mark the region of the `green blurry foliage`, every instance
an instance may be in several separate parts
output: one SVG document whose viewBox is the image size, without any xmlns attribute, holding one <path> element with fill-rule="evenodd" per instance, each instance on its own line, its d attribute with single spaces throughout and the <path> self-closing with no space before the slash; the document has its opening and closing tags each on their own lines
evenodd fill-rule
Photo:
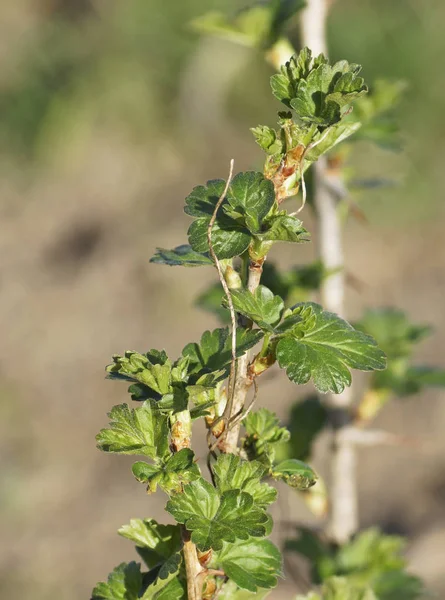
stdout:
<svg viewBox="0 0 445 600">
<path fill-rule="evenodd" d="M 426 597 L 424 587 L 420 579 L 409 573 L 406 568 L 406 561 L 403 557 L 404 539 L 397 536 L 385 535 L 375 528 L 361 532 L 350 542 L 339 548 L 331 545 L 317 534 L 307 529 L 301 528 L 298 532 L 298 538 L 286 541 L 287 551 L 298 553 L 307 559 L 311 565 L 313 582 L 319 584 L 324 583 L 321 596 L 314 596 L 323 600 L 350 598 L 346 595 L 338 595 L 332 593 L 333 578 L 342 577 L 341 589 L 344 585 L 344 594 L 350 589 L 351 598 L 367 598 L 369 597 L 353 594 L 368 594 L 370 589 L 377 600 L 414 600 Z"/>
</svg>

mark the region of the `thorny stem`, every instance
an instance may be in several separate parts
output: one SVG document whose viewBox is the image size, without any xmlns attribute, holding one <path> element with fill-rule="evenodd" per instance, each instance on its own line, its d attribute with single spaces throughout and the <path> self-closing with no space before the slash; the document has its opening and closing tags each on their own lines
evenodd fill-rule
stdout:
<svg viewBox="0 0 445 600">
<path fill-rule="evenodd" d="M 197 556 L 196 546 L 190 539 L 190 533 L 186 530 L 185 526 L 181 526 L 181 531 L 183 542 L 183 551 L 186 574 L 187 582 L 187 594 L 188 600 L 202 600 L 202 595 L 201 590 L 202 586 L 202 582 L 199 577 L 202 569 Z"/>
<path fill-rule="evenodd" d="M 328 401 L 331 411 L 331 423 L 334 430 L 334 437 L 332 461 L 332 478 L 330 532 L 332 539 L 339 544 L 346 542 L 358 528 L 358 500 L 356 476 L 356 454 L 354 445 L 348 438 L 348 430 L 353 427 L 351 409 L 352 397 L 351 392 L 348 388 L 338 396 L 330 395 Z M 326 269 L 333 273 L 323 281 L 321 290 L 322 302 L 326 310 L 344 316 L 344 302 L 345 286 L 343 250 L 341 224 L 336 199 L 327 184 L 327 159 L 321 156 L 314 166 L 314 201 L 318 217 L 319 231 L 319 255 Z M 311 49 L 315 55 L 322 52 L 327 56 L 326 37 L 326 23 L 329 5 L 328 0 L 308 0 L 307 6 L 302 14 L 301 27 L 302 43 Z"/>
<path fill-rule="evenodd" d="M 225 453 L 236 453 L 237 449 L 241 422 L 236 417 L 242 413 L 246 400 L 249 389 L 253 382 L 253 378 L 249 376 L 248 369 L 250 358 L 250 353 L 246 352 L 237 362 L 236 377 L 233 396 L 233 401 L 228 414 L 229 419 L 228 422 L 235 418 L 230 428 L 228 428 L 224 438 L 219 445 L 220 450 Z M 259 261 L 250 261 L 248 270 L 247 289 L 253 293 L 257 288 L 260 282 L 265 258 Z"/>
<path fill-rule="evenodd" d="M 190 534 L 184 526 L 181 526 L 181 532 L 183 543 L 183 551 L 187 580 L 187 592 L 189 600 L 202 600 L 201 586 L 200 588 L 198 576 L 202 570 L 201 566 L 198 559 L 196 545 L 190 540 Z M 171 448 L 173 452 L 177 452 L 182 449 L 191 447 L 191 423 L 190 414 L 187 410 L 176 414 L 174 420 L 171 421 Z"/>
</svg>

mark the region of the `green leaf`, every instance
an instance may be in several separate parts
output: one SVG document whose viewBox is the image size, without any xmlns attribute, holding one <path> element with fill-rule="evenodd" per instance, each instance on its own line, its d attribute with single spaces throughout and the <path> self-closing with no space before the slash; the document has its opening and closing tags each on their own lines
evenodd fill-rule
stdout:
<svg viewBox="0 0 445 600">
<path fill-rule="evenodd" d="M 249 232 L 256 232 L 260 231 L 262 221 L 274 204 L 275 200 L 274 186 L 271 181 L 265 178 L 262 173 L 250 172 L 238 173 L 232 180 L 227 193 L 216 216 L 216 220 L 212 228 L 212 246 L 219 259 L 226 259 L 241 255 L 248 247 L 251 241 L 251 236 Z M 209 251 L 208 244 L 208 227 L 216 205 L 224 190 L 225 184 L 223 180 L 208 181 L 206 186 L 197 186 L 186 199 L 185 213 L 197 218 L 190 227 L 188 232 L 190 245 L 197 253 L 205 253 Z"/>
<path fill-rule="evenodd" d="M 157 248 L 157 252 L 150 260 L 151 263 L 161 264 L 165 264 L 169 266 L 184 266 L 189 267 L 213 265 L 213 262 L 209 255 L 196 252 L 188 245 L 184 244 L 170 250 L 161 248 Z"/>
<path fill-rule="evenodd" d="M 219 199 L 224 191 L 225 185 L 224 180 L 212 180 L 207 182 L 206 186 L 196 186 L 186 200 L 185 213 L 197 218 L 191 225 L 188 231 L 189 241 L 193 250 L 199 253 L 205 253 L 209 251 L 207 235 L 209 223 Z M 242 254 L 250 244 L 251 237 L 249 232 L 243 224 L 234 219 L 224 211 L 230 206 L 225 198 L 217 214 L 216 222 L 212 228 L 212 246 L 219 259 L 231 258 Z"/>
<path fill-rule="evenodd" d="M 307 600 L 379 600 L 372 590 L 370 588 L 364 589 L 359 586 L 354 586 L 347 578 L 339 577 L 332 577 L 323 584 L 321 595 L 310 594 Z M 296 600 L 305 600 L 305 597 L 298 596 Z"/>
<path fill-rule="evenodd" d="M 276 449 L 279 445 L 289 441 L 290 434 L 287 429 L 279 426 L 279 420 L 276 414 L 264 408 L 254 412 L 252 412 L 244 419 L 243 424 L 246 430 L 246 436 L 243 440 L 243 447 L 247 454 L 250 460 L 256 459 L 270 467 L 274 461 L 275 457 Z"/>
<path fill-rule="evenodd" d="M 222 179 L 208 180 L 205 186 L 196 186 L 185 200 L 186 204 L 184 210 L 186 214 L 195 217 L 201 217 L 210 218 L 213 214 L 216 205 L 224 190 L 226 182 Z"/>
<path fill-rule="evenodd" d="M 239 225 L 236 221 L 224 215 L 218 217 L 212 228 L 212 244 L 214 252 L 219 259 L 226 259 L 235 257 L 241 255 L 249 246 L 251 239 L 250 233 L 243 225 Z M 204 253 L 209 251 L 208 240 L 208 228 L 210 219 L 203 218 L 199 218 L 192 223 L 188 230 L 189 243 L 194 250 L 200 253 Z"/>
<path fill-rule="evenodd" d="M 168 426 L 167 417 L 152 408 L 146 401 L 141 407 L 130 410 L 127 404 L 114 406 L 108 415 L 111 420 L 109 429 L 102 429 L 96 437 L 98 448 L 106 452 L 125 454 L 137 454 L 144 455 L 154 458 L 161 458 L 168 455 Z"/>
<path fill-rule="evenodd" d="M 262 44 L 263 40 L 269 35 L 272 24 L 272 14 L 270 8 L 266 5 L 257 5 L 248 7 L 244 10 L 239 12 L 234 18 L 230 19 L 221 12 L 215 11 L 210 12 L 192 21 L 193 28 L 202 33 L 209 34 L 241 44 L 250 47 L 256 47 Z"/>
<path fill-rule="evenodd" d="M 240 588 L 255 592 L 260 588 L 266 589 L 275 587 L 277 583 L 277 579 L 281 573 L 281 554 L 277 547 L 271 542 L 265 539 L 259 540 L 250 539 L 250 540 L 239 542 L 235 544 L 225 544 L 221 552 L 213 559 L 212 564 L 223 569 L 226 575 Z"/>
<path fill-rule="evenodd" d="M 301 303 L 295 307 L 291 314 L 283 321 L 282 328 L 284 335 L 278 342 L 276 350 L 277 359 L 281 367 L 285 369 L 290 380 L 300 384 L 306 383 L 312 378 L 317 389 L 323 393 L 329 392 L 340 393 L 352 382 L 349 367 L 366 371 L 384 369 L 386 364 L 385 355 L 370 336 L 356 330 L 348 323 L 332 313 L 324 312 L 321 306 L 313 303 Z M 290 325 L 286 331 L 286 322 Z"/>
<path fill-rule="evenodd" d="M 266 153 L 272 155 L 276 154 L 280 154 L 284 151 L 284 146 L 282 140 L 277 136 L 277 132 L 273 129 L 269 127 L 265 126 L 259 126 L 255 128 L 250 128 L 255 138 L 255 140 Z"/>
<path fill-rule="evenodd" d="M 275 0 L 265 3 L 255 3 L 238 11 L 232 16 L 227 16 L 223 13 L 218 11 L 212 11 L 193 20 L 191 24 L 195 30 L 201 33 L 216 36 L 245 46 L 266 49 L 271 47 L 283 34 L 283 29 L 286 23 L 294 14 L 305 6 L 304 0 Z"/>
<path fill-rule="evenodd" d="M 179 523 L 183 523 L 192 534 L 191 538 L 201 552 L 209 549 L 220 550 L 224 541 L 233 543 L 238 539 L 245 540 L 251 537 L 263 537 L 266 533 L 265 524 L 268 520 L 266 513 L 261 509 L 254 505 L 253 497 L 248 493 L 237 490 L 229 490 L 220 496 L 213 486 L 202 478 L 184 486 L 183 493 L 173 496 L 167 504 L 166 509 Z"/>
<path fill-rule="evenodd" d="M 372 382 L 372 388 L 387 390 L 401 397 L 420 392 L 424 386 L 443 386 L 445 382 L 445 373 L 443 369 L 433 367 L 415 366 L 411 365 L 411 360 L 417 344 L 430 334 L 431 330 L 430 326 L 412 323 L 402 311 L 392 308 L 368 310 L 360 322 L 355 326 L 376 338 L 379 344 L 388 356 L 388 369 L 382 373 L 375 373 Z"/>
<path fill-rule="evenodd" d="M 264 177 L 262 173 L 250 171 L 251 172 L 238 173 L 233 179 L 228 191 L 227 199 L 233 210 L 243 215 L 247 227 L 252 233 L 256 233 L 260 231 L 262 222 L 271 209 L 275 202 L 275 196 L 273 183 Z"/>
<path fill-rule="evenodd" d="M 227 367 L 231 362 L 231 339 L 228 328 L 220 328 L 212 331 L 205 331 L 202 335 L 201 339 L 199 343 L 189 343 L 183 348 L 182 355 L 190 358 L 190 365 L 189 372 L 192 374 L 202 375 L 206 373 L 221 371 L 224 378 L 228 371 Z M 237 356 L 242 356 L 264 336 L 263 332 L 241 329 L 237 329 Z"/>
<path fill-rule="evenodd" d="M 139 594 L 142 584 L 142 575 L 140 571 L 140 564 L 133 561 L 129 563 L 122 563 L 111 572 L 106 583 L 102 582 L 97 584 L 92 593 L 92 600 L 98 600 L 102 599 L 111 600 L 138 600 Z"/>
<path fill-rule="evenodd" d="M 273 332 L 273 325 L 279 321 L 284 307 L 284 302 L 279 296 L 275 296 L 269 289 L 260 284 L 253 293 L 245 289 L 232 290 L 231 294 L 234 307 L 237 312 L 242 314 L 254 322 L 260 327 L 268 331 Z"/>
<path fill-rule="evenodd" d="M 142 600 L 186 600 L 186 595 L 184 586 L 179 577 L 179 570 L 182 560 L 181 555 L 178 553 L 173 555 L 163 564 L 159 570 L 155 570 L 156 577 L 147 587 L 142 597 Z M 151 572 L 148 575 L 150 578 Z"/>
<path fill-rule="evenodd" d="M 272 93 L 287 106 L 293 108 L 301 121 L 325 127 L 338 123 L 348 111 L 350 103 L 367 92 L 363 78 L 359 77 L 361 66 L 342 61 L 338 62 L 331 66 L 323 54 L 313 59 L 310 49 L 304 48 L 299 54 L 295 55 L 281 68 L 281 72 L 271 78 Z"/>
<path fill-rule="evenodd" d="M 166 525 L 158 524 L 154 519 L 132 519 L 129 524 L 121 527 L 118 531 L 121 536 L 133 541 L 136 545 L 138 552 L 144 560 L 148 568 L 152 568 L 164 561 L 177 552 L 181 546 L 181 537 L 180 530 L 178 525 Z"/>
<path fill-rule="evenodd" d="M 311 292 L 319 290 L 321 284 L 327 275 L 326 271 L 322 264 L 318 261 L 307 265 L 295 267 L 287 271 L 278 270 L 276 266 L 267 260 L 263 269 L 262 283 L 270 289 L 276 294 L 282 297 L 286 306 L 291 306 L 299 302 L 307 300 Z"/>
<path fill-rule="evenodd" d="M 263 508 L 275 501 L 277 495 L 277 491 L 266 483 L 262 483 L 261 479 L 267 474 L 267 470 L 264 465 L 256 461 L 244 461 L 233 454 L 221 454 L 213 468 L 216 487 L 220 494 L 228 490 L 237 489 L 247 492 L 253 497 L 255 504 Z"/>
<path fill-rule="evenodd" d="M 286 548 L 300 553 L 310 561 L 315 570 L 313 578 L 316 582 L 326 580 L 323 590 L 332 594 L 335 591 L 352 594 L 352 598 L 362 598 L 361 594 L 369 594 L 371 589 L 379 600 L 414 600 L 425 597 L 424 588 L 420 580 L 405 571 L 406 562 L 403 557 L 404 541 L 401 537 L 383 534 L 375 527 L 360 533 L 348 543 L 335 549 L 310 531 L 300 528 L 299 539 L 286 541 Z M 339 583 L 332 583 L 332 575 L 341 575 L 344 580 Z M 342 595 L 335 596 L 325 596 L 344 600 Z"/>
<path fill-rule="evenodd" d="M 305 156 L 305 164 L 304 171 L 309 167 L 311 163 L 315 161 L 322 155 L 327 153 L 338 144 L 342 142 L 357 132 L 361 127 L 361 122 L 356 122 L 344 123 L 342 122 L 332 126 L 327 129 L 321 134 L 314 136 L 312 140 L 314 144 L 313 148 L 309 149 Z"/>
<path fill-rule="evenodd" d="M 431 596 L 426 592 L 424 584 L 421 579 L 402 570 L 381 574 L 373 584 L 373 589 L 378 600 L 416 600 L 422 598 L 427 598 Z"/>
<path fill-rule="evenodd" d="M 318 477 L 311 467 L 302 461 L 295 459 L 287 459 L 277 465 L 273 466 L 271 475 L 276 479 L 282 480 L 291 487 L 301 490 L 306 490 L 315 484 L 318 478 Z"/>
<path fill-rule="evenodd" d="M 188 448 L 184 448 L 173 455 L 160 465 L 151 465 L 143 461 L 139 461 L 134 464 L 132 470 L 135 477 L 139 482 L 148 484 L 148 492 L 155 493 L 158 485 L 168 494 L 180 492 L 183 484 L 188 483 L 196 479 L 201 475 L 198 466 L 195 462 L 194 452 Z"/>
<path fill-rule="evenodd" d="M 160 395 L 166 394 L 171 391 L 171 373 L 172 365 L 164 351 L 160 352 L 156 350 L 152 350 L 144 354 L 132 351 L 126 351 L 124 356 L 116 355 L 113 356 L 113 363 L 107 366 L 106 370 L 110 377 L 124 378 L 125 380 L 138 382 L 147 387 L 152 393 Z"/>
<path fill-rule="evenodd" d="M 264 224 L 261 232 L 255 235 L 262 241 L 277 241 L 299 243 L 309 241 L 310 237 L 308 232 L 303 226 L 301 221 L 294 216 L 288 215 L 286 211 L 281 211 L 279 213 L 267 218 Z"/>
<path fill-rule="evenodd" d="M 360 330 L 374 337 L 387 356 L 388 360 L 401 358 L 410 357 L 413 352 L 414 346 L 421 341 L 431 333 L 431 327 L 424 324 L 415 324 L 410 321 L 404 312 L 399 309 L 393 308 L 369 309 L 360 322 L 354 325 Z"/>
<path fill-rule="evenodd" d="M 229 579 L 226 583 L 224 583 L 219 594 L 218 600 L 264 600 L 270 593 L 270 589 L 258 589 L 256 593 L 251 592 L 247 590 L 240 589 L 235 583 L 235 582 Z"/>
</svg>

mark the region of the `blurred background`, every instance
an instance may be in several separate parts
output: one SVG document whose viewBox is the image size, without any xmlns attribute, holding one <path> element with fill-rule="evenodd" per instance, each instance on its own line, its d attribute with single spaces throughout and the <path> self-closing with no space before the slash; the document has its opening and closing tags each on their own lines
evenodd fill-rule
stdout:
<svg viewBox="0 0 445 600">
<path fill-rule="evenodd" d="M 126 385 L 105 381 L 103 369 L 113 353 L 164 347 L 172 357 L 205 329 L 217 326 L 216 318 L 194 306 L 194 299 L 215 279 L 212 270 L 172 269 L 148 263 L 157 245 L 168 248 L 185 242 L 189 220 L 182 210 L 184 199 L 193 186 L 227 174 L 229 158 L 235 158 L 236 169 L 261 169 L 262 155 L 248 129 L 260 123 L 272 125 L 277 106 L 269 91 L 270 69 L 255 50 L 196 35 L 186 23 L 210 9 L 235 10 L 246 4 L 240 0 L 18 0 L 0 4 L 0 321 L 3 341 L 0 347 L 0 509 L 1 513 L 0 586 L 4 598 L 76 600 L 89 597 L 92 587 L 118 563 L 136 557 L 130 544 L 114 532 L 132 517 L 166 518 L 163 497 L 147 497 L 128 469 L 132 461 L 96 451 L 94 435 L 107 424 L 106 411 L 126 399 Z M 389 178 L 395 185 L 361 191 L 358 199 L 369 222 L 350 221 L 346 235 L 347 270 L 358 284 L 348 289 L 348 312 L 356 319 L 367 306 L 398 305 L 417 322 L 433 324 L 437 333 L 419 347 L 419 360 L 445 367 L 445 299 L 444 184 L 445 122 L 443 118 L 445 72 L 443 68 L 445 5 L 441 0 L 335 0 L 329 20 L 329 42 L 332 59 L 344 58 L 363 64 L 366 80 L 382 77 L 406 80 L 408 86 L 397 114 L 404 150 L 393 153 L 362 142 L 355 146 L 349 164 L 360 178 Z M 361 525 L 379 524 L 384 530 L 407 535 L 409 564 L 441 598 L 445 592 L 445 392 L 432 390 L 388 406 L 378 418 L 379 427 L 425 440 L 421 447 L 364 449 L 360 454 Z M 271 379 L 262 384 L 258 405 L 275 409 L 285 419 L 298 396 L 292 384 Z M 310 514 L 297 497 L 285 490 L 275 510 L 276 541 L 283 542 L 289 520 L 310 520 Z M 273 258 L 286 266 L 314 259 L 314 244 L 302 247 L 278 247 Z M 328 440 L 322 437 L 316 449 L 315 467 L 327 474 Z M 275 598 L 291 598 L 296 591 L 288 581 Z M 303 218 L 309 230 L 314 227 L 309 210 Z"/>
</svg>

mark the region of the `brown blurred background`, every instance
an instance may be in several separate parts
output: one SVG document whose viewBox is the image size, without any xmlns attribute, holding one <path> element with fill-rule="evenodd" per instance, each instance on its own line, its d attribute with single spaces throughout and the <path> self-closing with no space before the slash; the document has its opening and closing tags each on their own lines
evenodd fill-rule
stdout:
<svg viewBox="0 0 445 600">
<path fill-rule="evenodd" d="M 216 319 L 194 307 L 194 299 L 214 277 L 211 271 L 174 269 L 148 264 L 156 246 L 170 247 L 185 242 L 188 219 L 182 212 L 183 200 L 195 184 L 226 175 L 229 158 L 235 158 L 237 170 L 261 167 L 261 153 L 247 129 L 260 123 L 272 124 L 276 106 L 268 90 L 269 69 L 260 55 L 246 48 L 194 35 L 185 24 L 211 8 L 236 9 L 246 4 L 239 0 L 18 0 L 0 3 L 0 316 L 2 339 L 0 350 L 0 509 L 1 513 L 0 586 L 3 598 L 76 600 L 89 597 L 91 587 L 121 561 L 135 558 L 131 544 L 115 535 L 117 528 L 133 517 L 165 518 L 163 497 L 149 498 L 131 476 L 129 459 L 101 454 L 95 448 L 94 434 L 107 423 L 105 412 L 126 398 L 126 385 L 105 381 L 103 368 L 113 353 L 163 347 L 173 356 L 205 329 L 217 326 Z M 398 185 L 362 192 L 358 198 L 370 223 L 350 222 L 346 234 L 347 270 L 361 282 L 360 289 L 348 289 L 349 314 L 356 319 L 367 306 L 400 305 L 415 321 L 432 323 L 437 334 L 421 346 L 418 359 L 445 367 L 445 209 L 443 204 L 445 136 L 442 99 L 445 93 L 444 42 L 445 4 L 440 0 L 336 0 L 329 22 L 329 42 L 333 59 L 344 58 L 364 64 L 365 78 L 386 77 L 406 80 L 409 86 L 398 114 L 405 149 L 397 154 L 359 143 L 349 161 L 359 176 L 392 178 Z M 409 536 L 408 557 L 413 568 L 441 598 L 445 593 L 445 392 L 433 390 L 405 401 L 393 402 L 378 419 L 383 428 L 426 440 L 422 449 L 384 448 L 360 452 L 361 521 L 364 527 L 376 523 L 388 531 Z M 259 402 L 285 417 L 298 394 L 292 384 L 271 379 L 262 385 Z M 284 491 L 275 513 L 278 543 L 286 533 L 280 522 L 311 517 L 296 497 Z M 299 248 L 281 246 L 273 255 L 284 266 L 313 259 L 314 244 Z M 315 465 L 325 474 L 327 441 L 323 436 L 317 447 Z M 296 590 L 287 582 L 276 597 L 291 598 Z M 309 229 L 314 226 L 309 212 L 304 219 Z"/>
</svg>

